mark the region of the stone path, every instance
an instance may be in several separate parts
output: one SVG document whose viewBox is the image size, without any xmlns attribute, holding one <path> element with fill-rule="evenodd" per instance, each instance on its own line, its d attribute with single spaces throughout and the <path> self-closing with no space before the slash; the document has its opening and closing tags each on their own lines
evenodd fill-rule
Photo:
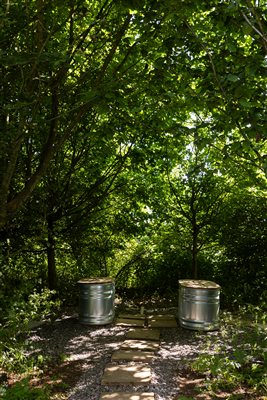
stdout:
<svg viewBox="0 0 267 400">
<path fill-rule="evenodd" d="M 141 350 L 119 350 L 113 353 L 111 360 L 114 361 L 119 361 L 123 360 L 128 361 L 139 361 L 148 362 L 153 360 L 155 355 L 151 354 L 151 351 L 145 351 Z"/>
<path fill-rule="evenodd" d="M 117 350 L 112 354 L 111 363 L 106 366 L 102 377 L 101 384 L 110 386 L 115 385 L 119 385 L 123 387 L 131 385 L 141 386 L 151 382 L 152 372 L 149 363 L 156 357 L 156 353 L 159 349 L 160 345 L 160 328 L 177 328 L 177 323 L 174 315 L 167 314 L 155 315 L 146 315 L 142 314 L 120 314 L 115 321 L 116 325 L 132 328 L 127 332 L 126 337 L 119 350 Z M 151 392 L 124 391 L 103 393 L 99 400 L 155 400 L 155 395 Z"/>
<path fill-rule="evenodd" d="M 140 340 L 138 339 L 145 340 L 152 340 L 158 341 L 160 337 L 160 330 L 158 329 L 132 329 L 127 333 L 126 338 L 129 339 Z"/>
<path fill-rule="evenodd" d="M 100 398 L 100 400 L 112 400 L 110 399 L 117 400 L 155 400 L 154 393 L 150 392 L 139 393 L 135 392 L 115 392 L 111 394 L 103 394 Z"/>
<path fill-rule="evenodd" d="M 130 340 L 125 340 L 121 346 L 121 349 L 125 349 L 129 350 L 130 349 L 135 350 L 154 351 L 158 350 L 159 346 L 159 343 L 156 341 L 151 340 L 147 339 L 143 340 L 134 339 L 128 339 Z"/>
</svg>

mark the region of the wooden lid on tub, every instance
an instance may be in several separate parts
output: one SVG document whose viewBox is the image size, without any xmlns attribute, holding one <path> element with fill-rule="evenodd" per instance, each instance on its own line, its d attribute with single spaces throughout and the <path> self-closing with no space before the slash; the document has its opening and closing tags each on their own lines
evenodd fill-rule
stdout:
<svg viewBox="0 0 267 400">
<path fill-rule="evenodd" d="M 98 278 L 85 278 L 78 281 L 78 284 L 101 284 L 110 283 L 114 283 L 114 279 L 107 277 L 100 277 Z"/>
<path fill-rule="evenodd" d="M 183 287 L 197 289 L 220 289 L 220 285 L 216 284 L 215 282 L 203 280 L 179 280 L 179 285 Z"/>
</svg>

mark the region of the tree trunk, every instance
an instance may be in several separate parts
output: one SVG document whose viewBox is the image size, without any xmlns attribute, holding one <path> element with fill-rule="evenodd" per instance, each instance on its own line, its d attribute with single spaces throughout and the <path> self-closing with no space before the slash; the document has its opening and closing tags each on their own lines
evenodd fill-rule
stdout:
<svg viewBox="0 0 267 400">
<path fill-rule="evenodd" d="M 57 275 L 56 271 L 55 252 L 55 246 L 54 229 L 54 225 L 52 221 L 48 219 L 47 218 L 48 232 L 47 255 L 48 265 L 48 286 L 50 290 L 54 290 L 57 289 Z"/>
<path fill-rule="evenodd" d="M 198 235 L 199 231 L 196 218 L 196 211 L 194 208 L 193 212 L 192 221 L 192 271 L 193 279 L 197 279 L 198 275 L 197 254 L 198 256 Z"/>
<path fill-rule="evenodd" d="M 192 271 L 193 279 L 197 279 L 198 273 L 197 259 L 198 247 L 198 238 L 199 228 L 197 222 L 197 205 L 196 203 L 197 199 L 196 195 L 197 191 L 195 185 L 195 179 L 193 179 L 193 184 L 191 197 L 190 202 L 190 207 L 192 218 L 191 216 L 192 234 Z"/>
<path fill-rule="evenodd" d="M 193 232 L 193 236 L 192 251 L 192 270 L 193 278 L 196 279 L 197 279 L 198 275 L 197 256 L 198 251 L 197 248 L 197 236 L 196 232 Z"/>
</svg>

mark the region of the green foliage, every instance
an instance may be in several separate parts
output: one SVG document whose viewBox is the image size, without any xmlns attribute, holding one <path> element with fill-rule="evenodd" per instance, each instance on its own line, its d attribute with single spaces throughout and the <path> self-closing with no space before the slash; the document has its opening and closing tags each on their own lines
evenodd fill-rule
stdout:
<svg viewBox="0 0 267 400">
<path fill-rule="evenodd" d="M 207 388 L 215 392 L 218 390 L 232 390 L 240 385 L 244 385 L 255 390 L 258 393 L 267 393 L 267 359 L 266 346 L 267 342 L 266 329 L 266 325 L 262 325 L 255 322 L 254 314 L 250 314 L 248 319 L 248 315 L 241 312 L 239 316 L 228 314 L 224 315 L 221 331 L 219 335 L 211 337 L 207 344 L 209 352 L 200 356 L 193 364 L 193 369 L 205 374 L 207 378 Z"/>
<path fill-rule="evenodd" d="M 185 396 L 180 396 L 175 399 L 177 400 L 195 400 L 191 397 Z"/>
<path fill-rule="evenodd" d="M 46 313 L 49 301 L 44 297 L 44 311 L 40 301 L 30 294 L 47 286 L 55 288 L 62 301 L 73 305 L 77 303 L 76 283 L 80 278 L 102 275 L 117 276 L 117 287 L 139 290 L 144 294 L 176 292 L 178 279 L 192 277 L 192 270 L 202 279 L 213 279 L 222 285 L 222 306 L 252 303 L 256 306 L 266 300 L 266 151 L 266 34 L 264 30 L 266 6 L 263 2 L 216 2 L 215 6 L 208 1 L 180 2 L 170 0 L 153 2 L 141 0 L 48 2 L 29 0 L 8 2 L 0 7 L 1 25 L 0 71 L 2 79 L 0 90 L 0 245 L 0 321 L 13 339 L 9 351 L 15 348 L 16 326 L 20 334 L 27 330 L 28 321 Z"/>
<path fill-rule="evenodd" d="M 30 330 L 33 321 L 43 321 L 48 318 L 51 318 L 57 311 L 60 305 L 60 301 L 53 299 L 54 293 L 47 289 L 43 289 L 40 293 L 35 292 L 29 295 L 27 299 L 20 298 L 15 300 L 14 297 L 9 305 L 9 309 L 5 310 L 6 314 L 3 319 L 0 328 L 0 360 L 2 365 L 8 370 L 18 370 L 22 371 L 31 367 L 42 364 L 43 360 L 42 356 L 33 361 L 28 355 L 28 345 L 25 341 L 26 335 Z"/>
<path fill-rule="evenodd" d="M 53 299 L 55 292 L 45 288 L 39 293 L 36 291 L 29 295 L 27 299 L 23 299 L 23 297 L 16 299 L 13 298 L 9 308 L 3 322 L 3 328 L 6 328 L 14 333 L 22 333 L 28 330 L 30 321 L 44 321 L 47 317 L 52 317 L 55 312 L 59 309 L 60 304 L 59 300 Z"/>
<path fill-rule="evenodd" d="M 0 393 L 0 399 L 5 400 L 49 400 L 49 397 L 50 398 L 48 389 L 46 387 L 38 388 L 31 387 L 28 379 L 24 379 L 18 382 L 17 382 L 9 388 L 3 389 Z"/>
<path fill-rule="evenodd" d="M 248 318 L 252 318 L 255 322 L 257 324 L 265 326 L 267 325 L 267 292 L 265 292 L 263 296 L 260 299 L 260 305 L 256 306 L 250 304 L 243 306 L 242 311 Z"/>
<path fill-rule="evenodd" d="M 259 305 L 266 304 L 266 290 L 265 275 L 267 266 L 266 262 L 267 258 L 266 211 L 266 198 L 253 193 L 249 194 L 245 192 L 237 192 L 230 196 L 224 206 L 224 211 L 217 223 L 218 230 L 220 230 L 219 237 L 219 242 L 221 250 L 221 259 L 218 266 L 217 276 L 223 288 L 223 297 L 227 306 L 239 304 L 239 305 L 250 304 Z"/>
</svg>

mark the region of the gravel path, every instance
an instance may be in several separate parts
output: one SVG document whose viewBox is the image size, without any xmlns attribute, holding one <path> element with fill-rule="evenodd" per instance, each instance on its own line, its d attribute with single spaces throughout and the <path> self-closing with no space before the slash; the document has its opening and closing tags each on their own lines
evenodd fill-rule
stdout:
<svg viewBox="0 0 267 400">
<path fill-rule="evenodd" d="M 161 329 L 160 346 L 154 361 L 150 363 L 152 371 L 152 379 L 151 384 L 144 386 L 101 386 L 101 378 L 106 364 L 111 363 L 111 356 L 114 351 L 119 349 L 129 328 L 120 326 L 111 325 L 99 327 L 81 325 L 78 321 L 77 315 L 67 315 L 49 325 L 45 325 L 33 331 L 30 340 L 36 345 L 35 353 L 44 352 L 53 359 L 62 358 L 66 356 L 74 371 L 77 363 L 81 366 L 78 382 L 68 390 L 68 400 L 98 400 L 102 392 L 127 391 L 155 392 L 155 400 L 174 400 L 179 394 L 179 388 L 178 377 L 179 371 L 199 353 L 203 344 L 203 337 L 199 333 L 178 328 Z"/>
</svg>

